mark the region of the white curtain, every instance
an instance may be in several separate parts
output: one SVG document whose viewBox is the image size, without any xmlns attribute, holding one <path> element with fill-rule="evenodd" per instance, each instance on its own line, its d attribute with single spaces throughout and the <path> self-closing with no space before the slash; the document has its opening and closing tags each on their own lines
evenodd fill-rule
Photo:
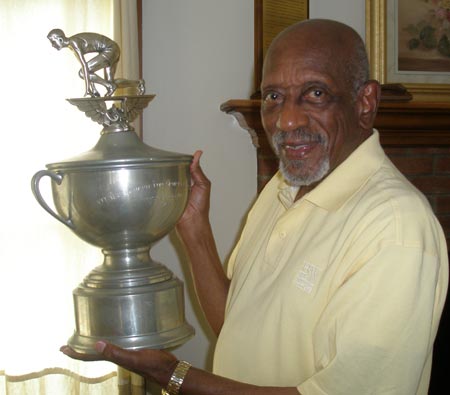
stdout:
<svg viewBox="0 0 450 395">
<path fill-rule="evenodd" d="M 61 28 L 68 36 L 85 31 L 101 33 L 116 40 L 122 48 L 122 62 L 116 77 L 138 78 L 137 19 L 136 0 L 0 0 L 0 75 L 1 79 L 0 108 L 1 170 L 2 186 L 0 201 L 0 395 L 56 394 L 118 394 L 118 381 L 116 365 L 104 362 L 77 362 L 61 354 L 59 349 L 73 333 L 74 325 L 72 291 L 93 268 L 102 263 L 102 256 L 98 248 L 87 245 L 67 228 L 45 212 L 34 199 L 29 185 L 35 171 L 44 169 L 46 164 L 69 158 L 92 148 L 98 139 L 101 126 L 93 122 L 64 99 L 84 96 L 84 82 L 78 77 L 79 63 L 69 49 L 55 50 L 45 36 L 52 28 Z M 43 181 L 41 188 L 50 203 L 50 186 Z"/>
</svg>

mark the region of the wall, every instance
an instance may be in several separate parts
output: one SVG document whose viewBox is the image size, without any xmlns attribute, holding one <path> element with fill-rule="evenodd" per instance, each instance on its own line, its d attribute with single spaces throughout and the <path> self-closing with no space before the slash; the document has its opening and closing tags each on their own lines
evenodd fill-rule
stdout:
<svg viewBox="0 0 450 395">
<path fill-rule="evenodd" d="M 310 8 L 310 18 L 318 18 L 333 19 L 347 24 L 352 27 L 361 35 L 364 40 L 365 36 L 365 0 L 309 0 Z"/>
<path fill-rule="evenodd" d="M 230 253 L 247 210 L 256 193 L 256 154 L 247 132 L 240 127 L 232 116 L 222 113 L 219 109 L 220 104 L 230 99 L 248 99 L 252 91 L 253 69 L 253 0 L 143 0 L 143 75 L 147 85 L 147 93 L 154 93 L 158 96 L 144 112 L 144 142 L 159 148 L 192 154 L 196 149 L 203 149 L 202 166 L 213 184 L 211 208 L 211 220 L 220 255 L 224 261 Z M 153 246 L 152 256 L 163 263 L 186 283 L 186 312 L 188 321 L 196 327 L 196 336 L 174 352 L 177 356 L 188 360 L 199 367 L 210 367 L 211 353 L 214 340 L 198 309 L 194 291 L 187 272 L 182 250 L 177 242 L 176 236 L 172 234 Z M 310 17 L 321 17 L 341 20 L 353 26 L 360 34 L 364 35 L 364 0 L 342 0 L 336 1 L 310 0 Z"/>
<path fill-rule="evenodd" d="M 189 154 L 200 148 L 204 152 L 201 162 L 205 172 L 213 184 L 211 203 L 211 220 L 220 256 L 225 260 L 233 245 L 241 222 L 256 192 L 256 175 L 255 151 L 249 140 L 248 133 L 240 128 L 232 117 L 221 112 L 219 108 L 221 103 L 232 97 L 248 98 L 252 90 L 253 56 L 253 0 L 143 0 L 143 76 L 146 81 L 147 93 L 156 93 L 156 98 L 144 112 L 144 142 L 160 148 Z M 161 261 L 186 283 L 186 312 L 188 321 L 196 327 L 196 336 L 174 352 L 179 358 L 183 358 L 200 367 L 210 366 L 211 346 L 214 340 L 198 309 L 195 294 L 184 264 L 181 250 L 174 235 L 170 235 L 155 245 L 152 251 L 153 258 Z"/>
</svg>

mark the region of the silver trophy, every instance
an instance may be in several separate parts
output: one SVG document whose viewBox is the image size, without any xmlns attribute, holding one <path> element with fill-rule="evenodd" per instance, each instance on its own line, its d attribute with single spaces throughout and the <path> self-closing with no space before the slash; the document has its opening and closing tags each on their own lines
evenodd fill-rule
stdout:
<svg viewBox="0 0 450 395">
<path fill-rule="evenodd" d="M 145 144 L 138 138 L 131 123 L 155 96 L 145 94 L 144 80 L 115 79 L 114 74 L 121 51 L 115 42 L 104 36 L 94 33 L 80 33 L 68 38 L 60 29 L 54 29 L 47 35 L 55 49 L 68 48 L 74 52 L 82 66 L 79 75 L 85 82 L 85 98 L 67 99 L 94 121 L 104 126 L 99 141 L 92 149 L 78 156 L 56 163 L 48 164 L 46 170 L 37 171 L 32 180 L 32 191 L 40 205 L 50 214 L 70 229 L 83 240 L 102 249 L 105 261 L 90 272 L 73 292 L 75 316 L 75 330 L 67 344 L 80 353 L 95 353 L 93 346 L 97 340 L 104 339 L 128 349 L 153 348 L 169 348 L 185 343 L 195 332 L 185 319 L 183 283 L 162 264 L 153 261 L 150 255 L 150 247 L 171 230 L 184 211 L 190 190 L 190 171 L 191 156 L 160 150 Z M 38 187 L 43 177 L 50 177 L 54 209 L 46 203 Z M 127 90 L 128 94 L 115 95 L 121 90 Z M 88 62 L 84 55 L 94 53 Z M 102 97 L 97 87 L 106 91 Z M 99 70 L 104 72 L 103 77 L 98 75 Z"/>
</svg>

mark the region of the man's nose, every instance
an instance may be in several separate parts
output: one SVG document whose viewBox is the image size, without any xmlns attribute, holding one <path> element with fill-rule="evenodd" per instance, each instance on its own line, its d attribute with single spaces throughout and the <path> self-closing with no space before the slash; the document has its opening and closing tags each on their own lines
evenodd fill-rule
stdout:
<svg viewBox="0 0 450 395">
<path fill-rule="evenodd" d="M 293 131 L 299 128 L 307 126 L 309 122 L 309 117 L 307 113 L 301 104 L 301 103 L 290 102 L 285 102 L 279 113 L 277 121 L 276 126 L 278 130 L 288 132 Z"/>
</svg>

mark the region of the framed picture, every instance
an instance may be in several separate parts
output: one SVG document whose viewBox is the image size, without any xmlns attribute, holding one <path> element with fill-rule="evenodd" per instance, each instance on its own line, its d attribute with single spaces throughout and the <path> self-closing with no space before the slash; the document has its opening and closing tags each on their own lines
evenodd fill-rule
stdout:
<svg viewBox="0 0 450 395">
<path fill-rule="evenodd" d="M 263 61 L 267 50 L 272 41 L 282 30 L 295 23 L 302 20 L 308 19 L 309 11 L 309 0 L 254 0 L 254 50 L 255 72 L 255 93 L 251 96 L 256 98 L 259 94 L 262 72 Z"/>
<path fill-rule="evenodd" d="M 413 101 L 421 101 L 450 102 L 450 0 L 366 0 L 366 44 L 370 61 L 372 78 L 379 80 L 383 84 L 394 84 L 398 83 L 404 85 L 413 96 Z"/>
</svg>

